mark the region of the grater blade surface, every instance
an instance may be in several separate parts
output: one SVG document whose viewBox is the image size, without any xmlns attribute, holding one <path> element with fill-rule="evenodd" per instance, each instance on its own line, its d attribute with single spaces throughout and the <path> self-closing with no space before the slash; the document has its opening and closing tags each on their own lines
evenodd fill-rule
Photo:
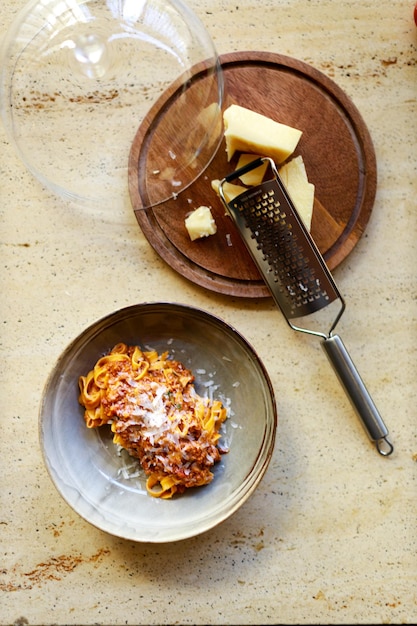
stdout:
<svg viewBox="0 0 417 626">
<path fill-rule="evenodd" d="M 241 194 L 226 204 L 228 211 L 240 232 L 248 249 L 272 294 L 287 320 L 309 315 L 323 308 L 341 296 L 323 259 L 297 212 L 272 162 L 275 177 Z M 229 180 L 238 176 L 242 168 L 223 180 Z"/>
</svg>

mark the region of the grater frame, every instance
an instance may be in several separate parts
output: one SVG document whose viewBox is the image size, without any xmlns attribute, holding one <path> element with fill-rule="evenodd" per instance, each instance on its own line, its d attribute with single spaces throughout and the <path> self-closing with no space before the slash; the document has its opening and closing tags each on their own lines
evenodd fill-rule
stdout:
<svg viewBox="0 0 417 626">
<path fill-rule="evenodd" d="M 393 444 L 387 439 L 388 431 L 341 338 L 334 331 L 346 307 L 345 302 L 321 254 L 307 229 L 279 175 L 275 162 L 269 157 L 257 157 L 253 161 L 224 177 L 219 183 L 219 195 L 270 291 L 275 302 L 281 310 L 287 322 L 293 330 L 319 336 L 322 340 L 322 346 L 330 362 L 371 441 L 375 442 L 378 452 L 385 457 L 393 452 Z M 243 187 L 241 193 L 228 202 L 223 188 L 225 183 L 238 178 L 263 164 L 268 161 L 274 177 L 247 190 Z M 297 324 L 292 320 L 308 318 L 334 303 L 339 303 L 339 308 L 327 332 Z"/>
</svg>

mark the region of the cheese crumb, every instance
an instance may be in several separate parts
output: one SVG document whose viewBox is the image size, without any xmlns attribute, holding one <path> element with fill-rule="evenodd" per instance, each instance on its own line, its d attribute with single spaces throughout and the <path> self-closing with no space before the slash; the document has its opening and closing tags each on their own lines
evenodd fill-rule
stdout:
<svg viewBox="0 0 417 626">
<path fill-rule="evenodd" d="M 185 220 L 185 225 L 191 240 L 191 241 L 217 233 L 217 227 L 209 207 L 205 206 L 200 206 L 191 213 Z"/>
</svg>

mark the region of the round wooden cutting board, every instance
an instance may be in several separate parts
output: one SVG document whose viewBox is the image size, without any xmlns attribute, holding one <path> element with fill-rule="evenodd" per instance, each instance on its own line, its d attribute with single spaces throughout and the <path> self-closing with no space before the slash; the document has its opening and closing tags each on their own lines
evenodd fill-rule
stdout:
<svg viewBox="0 0 417 626">
<path fill-rule="evenodd" d="M 238 52 L 220 56 L 225 82 L 225 108 L 234 103 L 256 111 L 277 121 L 304 131 L 293 156 L 302 155 L 309 179 L 316 187 L 311 233 L 330 270 L 334 269 L 351 251 L 363 233 L 370 217 L 376 192 L 377 173 L 374 149 L 368 130 L 360 114 L 348 96 L 329 78 L 304 62 L 282 55 L 263 52 Z M 137 221 L 150 244 L 172 268 L 194 283 L 219 293 L 244 297 L 266 297 L 270 294 L 231 219 L 211 186 L 212 179 L 221 179 L 235 169 L 235 160 L 227 162 L 224 139 L 206 170 L 186 189 L 177 196 L 148 209 L 146 181 L 139 183 L 139 169 L 147 159 L 147 142 L 143 140 L 163 116 L 169 115 L 169 107 L 164 103 L 153 115 L 153 119 L 142 123 L 132 145 L 129 161 L 129 192 Z M 217 226 L 217 234 L 191 242 L 184 221 L 188 213 L 201 205 L 210 206 Z"/>
</svg>

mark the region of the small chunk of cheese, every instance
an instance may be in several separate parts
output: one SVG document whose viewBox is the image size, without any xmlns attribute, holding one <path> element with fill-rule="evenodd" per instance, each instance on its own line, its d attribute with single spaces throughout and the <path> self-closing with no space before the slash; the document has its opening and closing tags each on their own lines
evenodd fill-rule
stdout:
<svg viewBox="0 0 417 626">
<path fill-rule="evenodd" d="M 313 211 L 315 188 L 314 184 L 309 183 L 304 162 L 301 155 L 292 159 L 279 168 L 279 175 L 289 194 L 300 216 L 303 220 L 306 227 L 310 232 Z"/>
<path fill-rule="evenodd" d="M 228 204 L 236 197 L 245 191 L 246 191 L 246 187 L 227 182 L 225 182 L 222 187 L 224 196 Z M 211 180 L 211 185 L 214 191 L 220 196 L 219 190 L 220 182 L 222 182 L 218 179 Z"/>
<path fill-rule="evenodd" d="M 245 185 L 250 186 L 254 186 L 259 185 L 262 181 L 268 166 L 268 161 L 264 161 L 260 166 L 251 170 L 245 174 L 240 177 L 241 182 Z M 260 157 L 257 155 L 244 153 L 240 155 L 236 168 L 237 169 L 243 167 Z"/>
<path fill-rule="evenodd" d="M 225 131 L 226 151 L 229 162 L 236 151 L 247 152 L 271 157 L 275 162 L 280 163 L 287 159 L 294 151 L 302 135 L 302 131 L 275 121 L 261 114 L 238 105 L 232 104 L 224 111 L 223 116 Z"/>
<path fill-rule="evenodd" d="M 217 227 L 210 208 L 206 206 L 200 206 L 187 216 L 185 220 L 185 225 L 191 240 L 193 241 L 200 238 L 215 234 L 217 231 Z"/>
<path fill-rule="evenodd" d="M 204 128 L 207 134 L 208 140 L 208 147 L 210 147 L 220 140 L 222 129 L 222 123 L 221 106 L 216 102 L 214 102 L 201 110 L 196 119 L 198 124 Z"/>
</svg>

